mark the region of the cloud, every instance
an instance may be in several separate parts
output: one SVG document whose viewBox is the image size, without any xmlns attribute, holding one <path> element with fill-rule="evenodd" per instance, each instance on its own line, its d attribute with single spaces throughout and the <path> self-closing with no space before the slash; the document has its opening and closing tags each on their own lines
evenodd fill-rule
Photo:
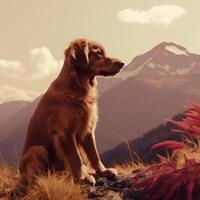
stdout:
<svg viewBox="0 0 200 200">
<path fill-rule="evenodd" d="M 47 47 L 40 47 L 42 48 L 37 48 L 30 50 L 30 56 L 31 70 L 32 72 L 31 77 L 34 79 L 42 78 L 51 74 L 57 72 L 61 65 L 61 61 L 56 61 L 58 60 L 54 59 L 50 51 Z"/>
<path fill-rule="evenodd" d="M 0 60 L 0 70 L 3 71 L 9 70 L 10 71 L 15 71 L 17 73 L 21 73 L 25 71 L 25 68 L 21 62 L 17 61 L 9 61 L 1 59 Z"/>
<path fill-rule="evenodd" d="M 35 98 L 42 93 L 43 93 L 47 86 L 52 80 L 60 70 L 63 62 L 55 59 L 47 47 L 42 47 L 38 48 L 30 49 L 27 64 L 20 61 L 14 61 L 10 60 L 0 59 L 0 102 L 15 100 L 31 100 Z"/>
<path fill-rule="evenodd" d="M 59 71 L 62 65 L 63 61 L 59 61 L 54 58 L 50 51 L 47 47 L 42 47 L 38 48 L 30 49 L 29 54 L 29 59 L 28 63 L 25 68 L 25 64 L 19 61 L 12 61 L 0 59 L 0 76 L 3 74 L 8 77 L 10 77 L 18 79 L 26 79 L 31 80 L 42 79 Z"/>
<path fill-rule="evenodd" d="M 16 88 L 9 86 L 5 84 L 1 84 L 3 85 L 0 85 L 0 98 L 1 102 L 17 100 L 26 100 L 28 101 L 33 99 L 39 96 L 39 92 L 35 91 L 26 90 L 22 88 Z"/>
<path fill-rule="evenodd" d="M 187 11 L 183 8 L 179 6 L 175 5 L 162 5 L 160 6 L 155 6 L 145 11 L 128 9 L 122 10 L 118 12 L 118 18 L 122 21 L 128 23 L 151 24 L 155 24 L 168 26 L 172 24 L 174 20 L 184 15 Z"/>
</svg>

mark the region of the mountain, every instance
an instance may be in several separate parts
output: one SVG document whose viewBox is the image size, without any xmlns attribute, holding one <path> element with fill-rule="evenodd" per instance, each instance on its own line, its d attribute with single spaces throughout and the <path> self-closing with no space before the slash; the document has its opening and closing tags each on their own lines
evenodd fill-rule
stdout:
<svg viewBox="0 0 200 200">
<path fill-rule="evenodd" d="M 121 74 L 120 73 L 120 77 L 126 78 L 130 76 L 140 75 L 141 76 L 157 75 L 162 76 L 184 75 L 189 74 L 195 74 L 200 73 L 200 55 L 195 54 L 191 53 L 185 48 L 181 46 L 174 43 L 164 42 L 163 42 L 153 48 L 149 51 L 141 55 L 135 57 L 132 61 L 127 67 L 125 71 Z"/>
<path fill-rule="evenodd" d="M 163 87 L 157 87 L 153 84 L 140 80 L 134 77 L 131 77 L 124 81 L 101 96 L 99 102 L 100 111 L 99 112 L 99 121 L 97 125 L 96 135 L 98 143 L 98 147 L 101 152 L 111 149 L 118 144 L 126 140 L 131 140 L 140 136 L 144 133 L 158 126 L 164 119 L 168 119 L 174 116 L 175 114 L 180 113 L 184 110 L 184 105 L 186 105 L 188 100 L 190 100 L 198 103 L 200 101 L 200 97 L 197 95 L 190 94 L 162 86 Z"/>
<path fill-rule="evenodd" d="M 13 101 L 11 102 L 1 103 L 0 106 L 0 122 L 1 122 L 19 110 L 27 106 L 30 103 L 27 101 Z"/>
<path fill-rule="evenodd" d="M 19 158 L 23 145 L 25 139 L 25 135 L 28 123 L 32 114 L 40 100 L 41 96 L 36 99 L 25 107 L 19 110 L 0 123 L 0 131 L 1 129 L 0 138 L 0 143 L 1 159 L 6 160 L 7 162 L 15 164 Z"/>
<path fill-rule="evenodd" d="M 97 84 L 98 90 L 99 95 L 100 95 L 108 91 L 112 88 L 119 84 L 123 81 L 121 78 L 116 78 L 116 77 L 114 78 L 110 77 L 112 78 L 104 77 L 97 77 L 98 85 Z"/>
</svg>

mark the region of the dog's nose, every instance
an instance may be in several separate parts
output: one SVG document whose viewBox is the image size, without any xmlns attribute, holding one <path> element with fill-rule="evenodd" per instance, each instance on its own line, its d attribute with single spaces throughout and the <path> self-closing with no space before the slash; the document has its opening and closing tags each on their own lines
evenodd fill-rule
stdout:
<svg viewBox="0 0 200 200">
<path fill-rule="evenodd" d="M 116 65 L 121 68 L 126 64 L 120 61 L 116 61 L 115 64 Z"/>
</svg>

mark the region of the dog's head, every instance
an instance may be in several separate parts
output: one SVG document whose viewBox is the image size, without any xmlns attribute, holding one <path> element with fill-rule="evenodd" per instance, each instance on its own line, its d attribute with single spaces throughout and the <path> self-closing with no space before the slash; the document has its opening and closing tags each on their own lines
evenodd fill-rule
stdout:
<svg viewBox="0 0 200 200">
<path fill-rule="evenodd" d="M 121 70 L 124 65 L 124 63 L 117 59 L 108 57 L 106 56 L 104 48 L 99 44 L 95 42 L 86 40 L 84 39 L 80 39 L 71 43 L 69 47 L 65 52 L 66 57 L 72 65 L 76 68 L 77 72 L 83 72 L 83 71 L 91 75 L 92 76 L 102 75 L 103 76 L 111 76 L 116 74 Z"/>
</svg>

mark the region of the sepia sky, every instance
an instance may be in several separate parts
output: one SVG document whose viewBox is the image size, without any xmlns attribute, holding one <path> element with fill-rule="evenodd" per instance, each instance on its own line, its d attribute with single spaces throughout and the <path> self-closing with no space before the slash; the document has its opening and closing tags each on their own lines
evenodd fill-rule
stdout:
<svg viewBox="0 0 200 200">
<path fill-rule="evenodd" d="M 0 98 L 0 102 L 15 100 L 32 100 L 46 90 L 51 82 L 57 75 L 62 64 L 64 50 L 71 40 L 78 38 L 87 38 L 98 41 L 104 45 L 109 55 L 124 60 L 127 64 L 137 55 L 143 53 L 163 41 L 169 41 L 182 45 L 192 52 L 200 54 L 200 28 L 199 24 L 200 14 L 199 10 L 200 6 L 200 1 L 194 0 L 111 0 L 75 0 L 71 1 L 67 0 L 0 0 Z"/>
</svg>

